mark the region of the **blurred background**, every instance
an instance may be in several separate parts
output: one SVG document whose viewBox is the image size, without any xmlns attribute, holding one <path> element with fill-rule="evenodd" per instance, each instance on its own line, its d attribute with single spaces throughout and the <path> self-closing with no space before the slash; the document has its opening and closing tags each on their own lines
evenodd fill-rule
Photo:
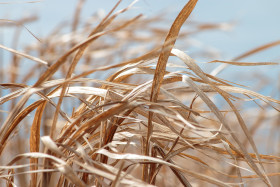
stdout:
<svg viewBox="0 0 280 187">
<path fill-rule="evenodd" d="M 280 28 L 278 23 L 280 15 L 279 9 L 280 1 L 276 0 L 265 1 L 259 0 L 251 0 L 241 1 L 243 0 L 227 1 L 213 0 L 211 1 L 198 1 L 197 5 L 192 15 L 192 20 L 195 21 L 210 23 L 218 23 L 222 22 L 229 23 L 234 23 L 234 27 L 228 32 L 210 33 L 200 35 L 199 38 L 204 45 L 210 46 L 218 50 L 222 50 L 224 57 L 231 58 L 247 50 L 265 43 L 279 39 Z M 31 1 L 18 0 L 10 1 L 0 0 L 0 19 L 19 20 L 24 16 L 37 15 L 39 21 L 24 25 L 29 29 L 38 37 L 46 35 L 50 32 L 59 24 L 72 18 L 78 2 L 77 0 L 62 0 L 58 1 L 52 0 L 32 1 L 35 3 L 27 3 Z M 164 0 L 140 0 L 134 5 L 134 9 L 125 14 L 137 14 L 142 13 L 147 17 L 157 14 L 162 14 L 167 17 L 171 22 L 187 1 L 179 0 L 172 1 Z M 92 0 L 87 0 L 84 5 L 81 14 L 84 19 L 89 17 L 98 11 L 108 12 L 117 1 L 113 0 L 100 1 Z M 1 40 L 9 46 L 9 34 L 13 34 L 6 28 L 1 26 L 1 34 L 6 36 Z M 21 41 L 26 41 L 35 40 L 35 38 L 26 32 Z M 278 57 L 275 52 L 268 55 L 262 55 L 262 58 L 266 58 L 270 60 Z M 125 7 L 132 1 L 128 0 L 124 0 L 119 7 Z"/>
<path fill-rule="evenodd" d="M 279 40 L 280 36 L 280 27 L 278 23 L 280 15 L 279 7 L 280 1 L 276 0 L 265 1 L 259 0 L 248 0 L 244 1 L 240 0 L 230 1 L 212 0 L 210 1 L 198 1 L 197 5 L 186 25 L 193 23 L 220 24 L 220 28 L 194 34 L 188 38 L 186 45 L 192 44 L 191 47 L 181 48 L 199 62 L 217 60 L 230 60 L 239 55 L 247 51 L 270 42 Z M 32 32 L 36 37 L 41 38 L 45 37 L 61 24 L 69 22 L 73 20 L 76 7 L 79 1 L 77 0 L 61 0 L 57 1 L 53 0 L 31 1 L 18 0 L 10 1 L 0 0 L 0 44 L 13 48 L 15 36 L 17 36 L 17 43 L 16 47 L 19 51 L 25 44 L 36 43 L 37 39 L 25 29 L 20 30 L 20 36 L 15 28 L 16 22 L 8 22 L 8 20 L 14 21 L 18 21 L 26 17 L 36 17 L 36 21 L 25 22 L 24 26 Z M 134 16 L 141 13 L 147 18 L 157 15 L 163 16 L 167 21 L 161 25 L 168 30 L 176 16 L 187 1 L 179 0 L 172 1 L 164 0 L 139 0 L 130 11 L 126 12 L 123 16 Z M 279 77 L 279 66 L 270 66 L 246 67 L 230 66 L 219 75 L 222 77 L 232 79 L 243 79 L 242 74 L 247 75 L 256 70 L 261 74 L 267 76 L 277 84 Z M 101 1 L 93 0 L 87 0 L 82 7 L 80 20 L 88 20 L 91 16 L 96 14 L 105 15 L 114 5 L 118 1 L 112 0 Z M 255 62 L 279 62 L 279 51 L 280 47 L 274 47 L 251 56 L 242 61 Z M 11 55 L 8 51 L 0 50 L 2 68 L 5 68 L 5 63 Z M 206 72 L 210 72 L 219 64 L 208 66 L 201 63 Z M 132 2 L 128 0 L 123 0 L 118 9 L 118 10 L 125 7 Z M 195 54 L 202 48 L 209 52 L 203 56 Z M 273 90 L 266 88 L 261 93 L 268 95 L 272 94 Z M 246 84 L 251 84 L 255 80 L 246 78 Z M 65 30 L 65 33 L 69 32 L 71 27 Z M 240 76 L 236 77 L 235 73 L 239 73 Z"/>
</svg>

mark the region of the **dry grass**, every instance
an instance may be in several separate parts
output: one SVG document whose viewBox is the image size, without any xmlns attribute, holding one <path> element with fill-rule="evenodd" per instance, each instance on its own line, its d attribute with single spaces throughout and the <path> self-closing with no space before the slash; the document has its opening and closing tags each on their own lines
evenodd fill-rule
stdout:
<svg viewBox="0 0 280 187">
<path fill-rule="evenodd" d="M 13 55 L 8 70 L 1 69 L 1 75 L 8 83 L 1 82 L 1 94 L 0 103 L 3 107 L 1 113 L 0 147 L 1 159 L 1 186 L 116 186 L 254 186 L 277 186 L 279 182 L 279 143 L 266 130 L 276 133 L 279 129 L 279 100 L 259 94 L 242 85 L 218 77 L 219 73 L 229 65 L 241 66 L 278 65 L 272 62 L 244 62 L 244 58 L 280 44 L 279 41 L 264 45 L 243 54 L 231 61 L 213 60 L 208 63 L 222 63 L 216 69 L 208 73 L 203 71 L 194 59 L 185 53 L 186 47 L 184 41 L 193 34 L 211 29 L 219 29 L 220 24 L 193 24 L 194 29 L 190 32 L 185 31 L 179 34 L 181 28 L 195 7 L 197 0 L 190 0 L 182 9 L 169 29 L 157 28 L 157 24 L 164 20 L 161 16 L 143 19 L 141 15 L 131 18 L 119 15 L 125 13 L 129 8 L 117 11 L 118 3 L 102 20 L 97 14 L 87 22 L 80 22 L 79 17 L 83 1 L 78 5 L 72 24 L 59 26 L 53 33 L 34 44 L 26 46 L 23 53 L 1 45 L 1 49 L 10 51 Z M 264 141 L 273 147 L 273 155 L 267 155 Z M 15 22 L 21 26 L 34 18 L 32 17 Z M 73 30 L 67 34 L 62 34 L 61 29 L 69 27 Z M 255 108 L 246 107 L 247 103 L 256 102 Z M 27 67 L 21 62 L 25 59 L 31 61 Z M 173 46 L 179 40 L 183 45 Z"/>
</svg>

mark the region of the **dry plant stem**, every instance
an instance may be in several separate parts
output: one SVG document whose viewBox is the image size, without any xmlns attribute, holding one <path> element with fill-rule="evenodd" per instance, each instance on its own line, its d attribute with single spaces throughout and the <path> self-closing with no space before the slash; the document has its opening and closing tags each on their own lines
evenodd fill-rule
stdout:
<svg viewBox="0 0 280 187">
<path fill-rule="evenodd" d="M 153 80 L 152 89 L 150 99 L 151 102 L 156 102 L 158 97 L 161 84 L 162 83 L 165 72 L 167 62 L 169 57 L 171 53 L 171 50 L 173 47 L 179 34 L 180 30 L 182 26 L 193 10 L 198 0 L 190 0 L 184 7 L 176 18 L 171 27 L 163 45 L 161 54 L 160 54 Z M 153 126 L 152 122 L 153 114 L 152 112 L 149 112 L 147 135 L 147 136 L 145 148 L 145 155 L 150 155 L 149 151 L 150 147 L 150 139 L 152 135 L 153 131 Z M 143 168 L 143 178 L 147 183 L 149 180 L 149 175 L 153 175 L 149 173 L 149 165 L 144 165 Z"/>
</svg>

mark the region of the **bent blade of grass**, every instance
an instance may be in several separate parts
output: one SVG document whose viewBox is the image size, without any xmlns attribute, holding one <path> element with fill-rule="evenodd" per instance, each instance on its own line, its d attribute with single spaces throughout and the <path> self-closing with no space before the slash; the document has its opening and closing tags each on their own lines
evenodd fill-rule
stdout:
<svg viewBox="0 0 280 187">
<path fill-rule="evenodd" d="M 34 117 L 33 123 L 30 130 L 30 152 L 39 152 L 40 140 L 40 129 L 42 117 L 47 102 L 45 101 L 38 107 Z M 38 159 L 36 158 L 30 158 L 30 165 L 35 164 L 35 165 L 30 167 L 30 169 L 31 171 L 39 169 L 38 168 Z M 37 183 L 37 173 L 35 173 L 31 175 L 31 181 L 30 186 L 32 187 L 36 187 Z"/>
<path fill-rule="evenodd" d="M 192 58 L 182 51 L 178 49 L 172 49 L 171 53 L 181 59 L 192 71 L 204 81 L 204 83 L 209 85 L 210 86 L 220 94 L 223 96 L 225 96 L 229 97 L 236 98 L 236 97 L 226 92 L 225 92 L 217 87 L 206 75 L 202 70 L 194 61 Z"/>
<path fill-rule="evenodd" d="M 1 154 L 5 147 L 7 143 L 7 141 L 9 137 L 14 130 L 24 118 L 28 115 L 34 110 L 42 103 L 40 102 L 36 102 L 32 104 L 25 109 L 20 112 L 13 120 L 11 124 L 5 131 L 1 131 L 0 142 L 1 146 L 0 147 L 0 154 Z"/>
<path fill-rule="evenodd" d="M 197 0 L 190 0 L 184 7 L 176 18 L 171 27 L 163 45 L 161 54 L 160 54 L 156 69 L 155 75 L 154 76 L 152 90 L 151 97 L 150 101 L 156 101 L 157 98 L 159 93 L 159 89 L 165 73 L 166 65 L 172 49 L 174 45 L 179 34 L 181 28 L 184 23 L 190 15 L 194 8 L 197 2 Z"/>
<path fill-rule="evenodd" d="M 154 75 L 153 82 L 150 99 L 151 102 L 156 102 L 157 99 L 159 94 L 160 87 L 162 83 L 165 72 L 167 62 L 171 52 L 171 50 L 173 47 L 179 34 L 181 28 L 184 23 L 188 18 L 196 5 L 196 4 L 198 0 L 190 0 L 183 8 L 178 15 L 172 25 L 169 31 L 162 48 L 162 52 L 160 54 L 156 68 L 156 71 Z M 149 111 L 148 125 L 147 136 L 145 148 L 145 155 L 149 156 L 150 143 L 150 138 L 153 132 L 152 119 L 153 114 Z M 143 170 L 143 179 L 147 181 L 151 177 L 147 176 L 149 175 L 149 170 L 148 165 L 144 165 Z"/>
<path fill-rule="evenodd" d="M 99 88 L 92 87 L 80 86 L 69 86 L 67 92 L 67 94 L 78 94 L 93 95 L 98 96 L 104 98 L 105 98 L 108 92 L 108 90 Z M 62 94 L 61 93 L 62 89 L 61 88 L 52 94 L 48 96 L 49 98 L 58 97 Z"/>
<path fill-rule="evenodd" d="M 10 112 L 6 120 L 1 127 L 0 132 L 0 139 L 4 138 L 3 137 L 3 133 L 7 133 L 6 132 L 9 128 L 12 122 L 16 117 L 19 112 L 20 114 L 20 112 L 31 95 L 37 91 L 37 89 L 33 88 L 31 89 L 27 89 L 25 93 L 20 100 L 16 105 Z"/>
</svg>

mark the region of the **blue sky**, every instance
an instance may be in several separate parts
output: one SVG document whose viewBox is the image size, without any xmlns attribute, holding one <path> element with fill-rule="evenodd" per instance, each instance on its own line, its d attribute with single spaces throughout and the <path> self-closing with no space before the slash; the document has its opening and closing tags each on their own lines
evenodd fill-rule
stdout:
<svg viewBox="0 0 280 187">
<path fill-rule="evenodd" d="M 227 32 L 209 32 L 195 36 L 194 40 L 198 40 L 206 46 L 210 46 L 214 49 L 221 51 L 221 60 L 228 60 L 246 51 L 269 42 L 275 41 L 280 39 L 280 27 L 279 23 L 280 13 L 279 9 L 280 5 L 280 0 L 274 0 L 267 1 L 259 0 L 213 0 L 209 1 L 205 0 L 199 0 L 195 9 L 192 14 L 192 20 L 203 22 L 211 22 L 215 23 L 222 22 L 235 22 L 236 24 L 232 30 Z M 0 4 L 0 19 L 6 19 L 17 20 L 23 15 L 36 14 L 40 17 L 39 21 L 26 25 L 34 34 L 40 37 L 46 35 L 56 26 L 61 22 L 67 20 L 72 19 L 74 10 L 78 0 L 43 0 L 37 3 L 18 3 L 21 2 L 28 2 L 21 0 L 0 0 L 1 3 L 8 2 L 11 4 Z M 142 13 L 146 16 L 151 16 L 154 14 L 163 12 L 167 16 L 169 20 L 174 20 L 176 15 L 187 2 L 186 0 L 139 0 L 135 5 L 133 10 L 130 10 L 126 15 L 134 15 Z M 115 0 L 87 0 L 82 12 L 82 18 L 88 18 L 96 11 L 102 9 L 108 12 L 117 1 Z M 280 47 L 276 47 L 272 49 L 246 59 L 248 61 L 280 61 L 279 53 Z M 0 34 L 5 34 L 3 41 L 5 46 L 10 46 L 10 39 L 13 33 L 0 27 Z M 22 42 L 35 42 L 34 37 L 24 30 L 23 33 Z M 261 71 L 270 71 L 270 74 L 276 77 L 280 70 L 279 66 L 272 68 L 262 68 Z M 119 8 L 126 7 L 132 0 L 123 0 Z M 239 71 L 239 68 L 232 68 L 232 71 Z M 250 70 L 248 69 L 245 68 L 245 72 Z"/>
<path fill-rule="evenodd" d="M 274 0 L 267 1 L 259 0 L 236 0 L 232 1 L 226 0 L 210 0 L 212 1 L 199 0 L 192 15 L 192 19 L 203 22 L 222 22 L 235 21 L 236 25 L 234 29 L 226 34 L 220 33 L 212 33 L 200 36 L 204 43 L 218 48 L 222 48 L 225 55 L 229 58 L 239 54 L 241 52 L 262 44 L 279 39 L 280 28 L 278 21 L 280 14 L 279 8 L 280 6 L 280 0 Z M 44 35 L 51 31 L 56 25 L 63 21 L 71 19 L 78 0 L 46 0 L 36 3 L 17 3 L 20 2 L 28 2 L 22 0 L 12 1 L 0 0 L 1 3 L 8 2 L 11 4 L 0 4 L 0 19 L 18 19 L 23 15 L 37 13 L 40 17 L 39 21 L 26 26 L 37 35 Z M 136 4 L 134 9 L 127 14 L 135 14 L 142 13 L 147 16 L 160 12 L 165 12 L 170 20 L 174 20 L 176 15 L 187 1 L 179 0 L 139 0 Z M 87 0 L 82 12 L 82 17 L 87 18 L 98 10 L 103 9 L 108 12 L 117 0 L 106 0 L 102 1 L 96 0 Z M 132 1 L 124 0 L 120 7 L 124 7 Z M 28 40 L 35 40 L 30 36 L 26 36 Z"/>
</svg>

